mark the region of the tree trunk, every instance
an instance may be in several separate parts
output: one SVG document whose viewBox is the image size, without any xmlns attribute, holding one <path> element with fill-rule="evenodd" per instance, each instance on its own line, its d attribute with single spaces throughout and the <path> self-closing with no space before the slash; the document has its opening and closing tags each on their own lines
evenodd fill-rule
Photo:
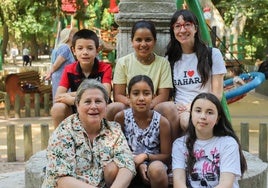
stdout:
<svg viewBox="0 0 268 188">
<path fill-rule="evenodd" d="M 246 16 L 241 13 L 238 12 L 235 16 L 233 22 L 232 20 L 232 25 L 231 23 L 229 30 L 230 28 L 230 34 L 234 36 L 233 45 L 234 43 L 234 50 L 237 54 L 238 52 L 238 45 L 241 45 L 237 43 L 239 42 L 238 39 L 239 37 L 243 32 L 245 26 L 246 20 Z"/>
<path fill-rule="evenodd" d="M 7 54 L 7 47 L 9 39 L 8 28 L 7 24 L 5 22 L 3 25 L 3 36 L 2 49 L 3 61 L 4 59 L 5 54 Z"/>
<path fill-rule="evenodd" d="M 32 60 L 35 61 L 33 60 L 38 60 L 38 49 L 39 51 L 38 44 L 36 38 L 36 34 L 33 34 L 31 42 L 31 52 Z"/>
<path fill-rule="evenodd" d="M 203 8 L 205 7 L 209 7 L 211 11 L 211 16 L 210 25 L 211 29 L 214 25 L 216 28 L 216 33 L 219 42 L 217 46 L 221 45 L 223 37 L 227 38 L 226 39 L 226 44 L 222 44 L 228 49 L 223 49 L 225 50 L 227 54 L 229 54 L 227 58 L 233 59 L 233 53 L 235 54 L 234 57 L 237 58 L 238 48 L 238 39 L 239 37 L 243 32 L 245 26 L 246 20 L 246 16 L 242 14 L 244 13 L 238 12 L 237 12 L 232 23 L 229 27 L 226 27 L 226 26 L 222 17 L 217 9 L 210 0 L 199 0 L 200 3 Z"/>
<path fill-rule="evenodd" d="M 1 50 L 0 56 L 1 60 L 0 58 L 0 70 L 2 70 L 2 65 L 4 62 L 4 57 L 6 53 L 6 50 L 9 38 L 8 31 L 8 27 L 5 21 L 4 14 L 2 8 L 0 8 L 0 22 L 1 22 L 4 24 L 2 25 L 3 29 L 3 39 L 0 40 L 0 52 Z"/>
</svg>

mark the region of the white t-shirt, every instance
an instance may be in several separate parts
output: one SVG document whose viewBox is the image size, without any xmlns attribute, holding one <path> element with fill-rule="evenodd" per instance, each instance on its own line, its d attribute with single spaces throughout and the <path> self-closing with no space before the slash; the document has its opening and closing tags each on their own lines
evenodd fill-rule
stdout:
<svg viewBox="0 0 268 188">
<path fill-rule="evenodd" d="M 11 49 L 10 53 L 12 57 L 14 57 L 18 55 L 18 49 L 16 48 L 11 48 Z"/>
<path fill-rule="evenodd" d="M 173 79 L 176 92 L 175 101 L 176 103 L 180 103 L 185 104 L 191 103 L 195 96 L 202 92 L 210 92 L 211 90 L 211 76 L 210 78 L 205 86 L 201 88 L 202 83 L 201 82 L 201 78 L 197 71 L 197 68 L 198 60 L 195 52 L 191 54 L 182 54 L 182 55 L 181 59 L 174 63 L 174 72 Z M 224 61 L 221 53 L 219 49 L 215 48 L 212 48 L 212 75 L 223 74 L 227 73 Z"/>
<path fill-rule="evenodd" d="M 22 52 L 23 55 L 29 55 L 29 50 L 26 48 L 24 48 Z"/>
<path fill-rule="evenodd" d="M 196 162 L 194 166 L 194 170 L 191 176 L 187 175 L 187 180 L 193 188 L 208 187 L 214 187 L 219 184 L 220 173 L 227 172 L 235 174 L 236 178 L 232 188 L 239 188 L 238 180 L 241 175 L 240 160 L 239 150 L 238 145 L 234 138 L 227 136 L 221 137 L 213 137 L 208 140 L 199 140 L 197 139 L 194 145 L 194 153 L 196 157 Z M 188 152 L 185 142 L 187 137 L 183 136 L 175 140 L 173 144 L 172 151 L 172 169 L 187 169 L 186 162 Z"/>
</svg>

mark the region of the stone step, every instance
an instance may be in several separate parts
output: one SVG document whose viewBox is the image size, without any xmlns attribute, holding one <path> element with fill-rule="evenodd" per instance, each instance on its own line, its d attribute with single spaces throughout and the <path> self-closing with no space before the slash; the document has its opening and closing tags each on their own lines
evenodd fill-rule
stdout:
<svg viewBox="0 0 268 188">
<path fill-rule="evenodd" d="M 268 164 L 264 162 L 254 155 L 248 152 L 243 151 L 244 154 L 247 161 L 248 167 L 248 169 L 241 180 L 239 180 L 239 184 L 241 188 L 267 188 L 267 170 Z M 43 170 L 46 165 L 47 160 L 46 157 L 46 151 L 44 150 L 39 152 L 38 152 L 34 155 L 26 162 L 25 171 L 25 187 L 30 188 L 42 187 L 41 186 L 44 178 L 44 174 Z"/>
</svg>

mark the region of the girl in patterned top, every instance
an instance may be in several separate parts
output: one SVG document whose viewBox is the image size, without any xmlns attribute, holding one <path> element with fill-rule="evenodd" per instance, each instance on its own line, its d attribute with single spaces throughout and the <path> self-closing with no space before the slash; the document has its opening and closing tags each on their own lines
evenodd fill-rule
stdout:
<svg viewBox="0 0 268 188">
<path fill-rule="evenodd" d="M 140 185 L 141 179 L 145 185 L 149 185 L 153 188 L 157 187 L 166 188 L 168 187 L 168 182 L 167 167 L 170 163 L 171 143 L 171 129 L 168 120 L 155 111 L 150 108 L 153 97 L 154 89 L 152 80 L 148 76 L 142 75 L 137 75 L 131 79 L 128 86 L 129 100 L 131 108 L 126 109 L 116 114 L 115 120 L 121 124 L 125 136 L 126 136 L 128 144 L 134 156 L 134 160 L 138 175 L 132 183 L 134 185 Z"/>
</svg>

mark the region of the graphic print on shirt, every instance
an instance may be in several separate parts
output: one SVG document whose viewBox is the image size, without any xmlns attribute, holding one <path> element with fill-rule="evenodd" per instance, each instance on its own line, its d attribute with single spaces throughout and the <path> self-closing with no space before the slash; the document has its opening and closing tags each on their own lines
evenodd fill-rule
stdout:
<svg viewBox="0 0 268 188">
<path fill-rule="evenodd" d="M 197 187 L 212 188 L 218 185 L 220 172 L 219 164 L 220 160 L 220 156 L 219 152 L 215 146 L 214 149 L 211 150 L 209 154 L 206 154 L 206 152 L 204 149 L 196 150 L 194 153 L 196 160 L 193 171 L 190 177 L 188 175 L 189 180 L 188 183 L 191 182 L 190 188 L 191 187 Z"/>
<path fill-rule="evenodd" d="M 178 79 L 175 79 L 174 82 L 175 85 L 186 85 L 195 84 L 199 84 L 201 83 L 201 79 L 197 73 L 193 70 L 190 69 L 190 70 L 183 71 L 183 76 L 178 77 Z"/>
</svg>

